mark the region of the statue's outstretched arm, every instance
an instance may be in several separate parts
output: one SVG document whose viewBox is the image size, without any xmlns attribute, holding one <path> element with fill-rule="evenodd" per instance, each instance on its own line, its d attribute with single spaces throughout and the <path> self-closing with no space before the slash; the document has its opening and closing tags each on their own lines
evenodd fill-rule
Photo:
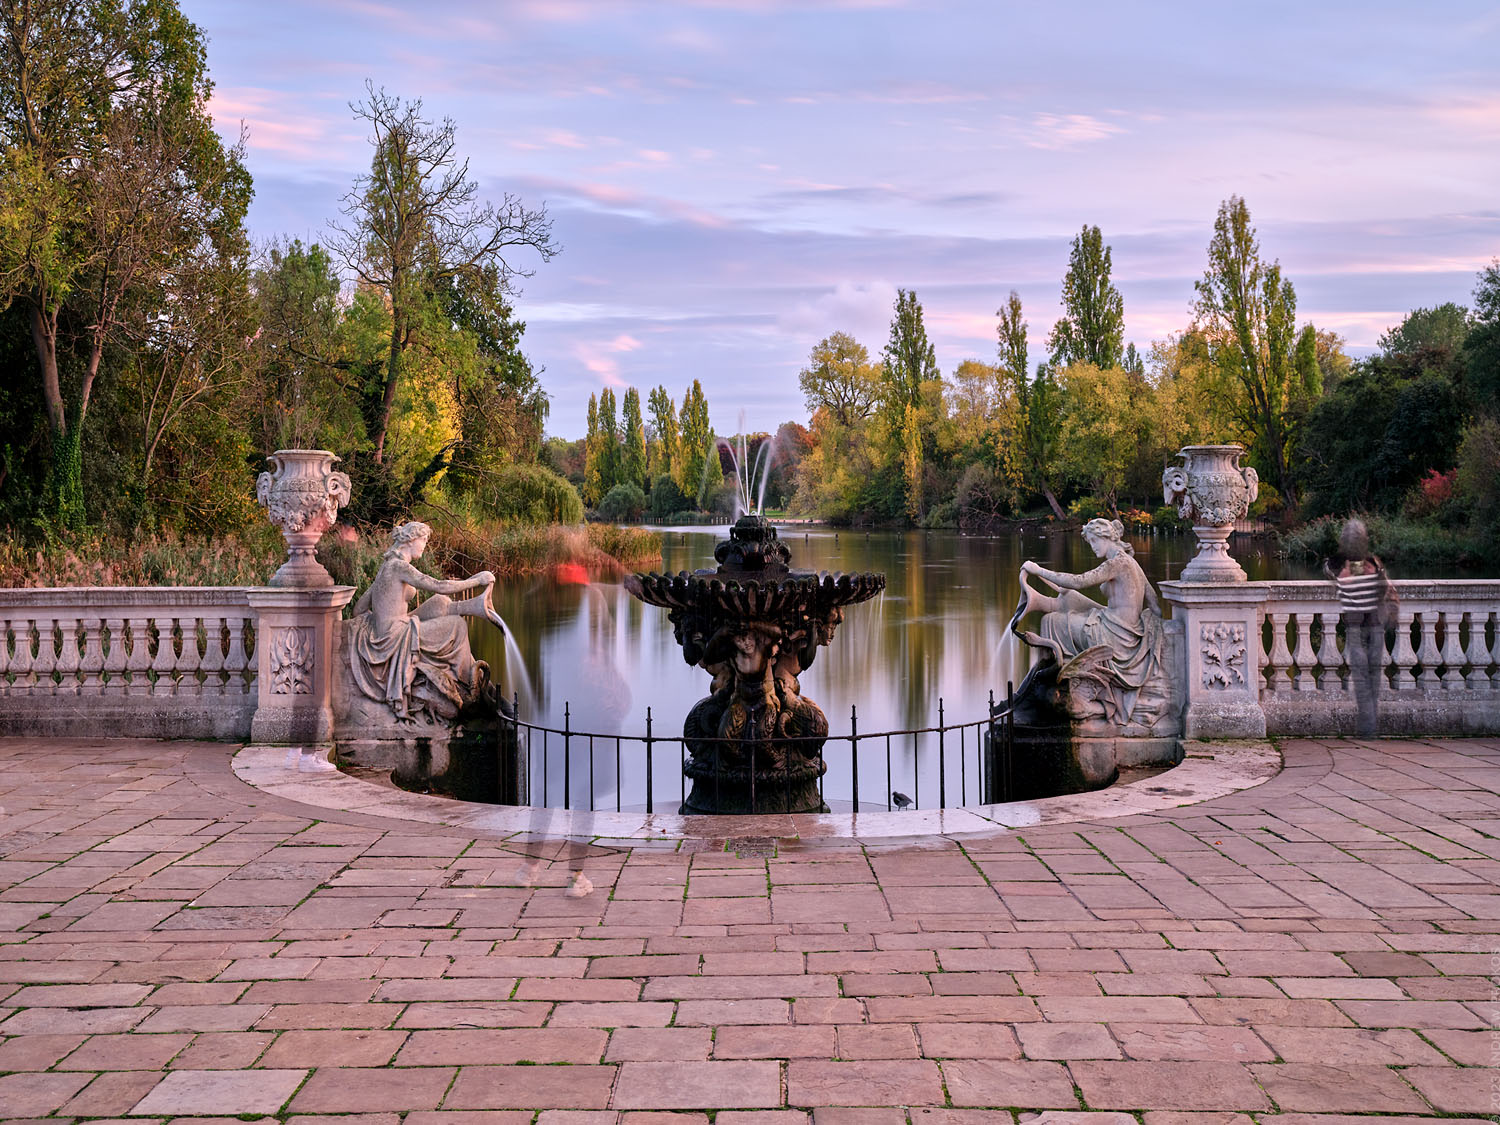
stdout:
<svg viewBox="0 0 1500 1125">
<path fill-rule="evenodd" d="M 407 584 L 430 593 L 453 595 L 475 587 L 492 586 L 495 580 L 493 573 L 488 571 L 482 571 L 468 578 L 451 580 L 434 578 L 422 572 L 410 564 L 402 564 L 406 567 L 401 577 Z"/>
<path fill-rule="evenodd" d="M 1065 572 L 1053 571 L 1037 566 L 1033 566 L 1032 573 L 1058 587 L 1077 590 L 1083 590 L 1098 586 L 1112 577 L 1112 563 L 1107 561 L 1082 574 L 1072 574 Z"/>
</svg>

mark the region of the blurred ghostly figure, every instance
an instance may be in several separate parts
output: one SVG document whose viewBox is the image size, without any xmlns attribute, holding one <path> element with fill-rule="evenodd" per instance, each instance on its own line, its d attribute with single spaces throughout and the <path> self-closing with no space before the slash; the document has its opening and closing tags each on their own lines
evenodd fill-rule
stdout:
<svg viewBox="0 0 1500 1125">
<path fill-rule="evenodd" d="M 631 693 L 627 682 L 618 669 L 614 656 L 616 625 L 613 609 L 603 589 L 591 582 L 587 569 L 576 561 L 557 565 L 554 574 L 558 585 L 578 587 L 584 602 L 588 640 L 579 665 L 569 671 L 569 684 L 580 690 L 570 716 L 572 729 L 604 734 L 616 730 L 630 708 Z M 568 897 L 585 897 L 595 889 L 583 869 L 594 833 L 591 801 L 583 801 L 571 815 L 567 850 L 569 874 Z M 546 835 L 555 811 L 534 805 L 528 833 L 537 839 L 536 847 Z M 543 862 L 536 857 L 517 874 L 527 886 L 535 883 Z"/>
<path fill-rule="evenodd" d="M 1340 603 L 1341 617 L 1345 630 L 1346 652 L 1356 704 L 1356 733 L 1358 737 L 1373 737 L 1377 732 L 1377 700 L 1384 669 L 1385 649 L 1385 623 L 1383 609 L 1390 601 L 1389 579 L 1381 561 L 1371 553 L 1367 528 L 1359 519 L 1349 519 L 1340 533 L 1340 559 L 1336 570 L 1333 560 L 1324 561 L 1325 572 L 1336 581 Z"/>
</svg>

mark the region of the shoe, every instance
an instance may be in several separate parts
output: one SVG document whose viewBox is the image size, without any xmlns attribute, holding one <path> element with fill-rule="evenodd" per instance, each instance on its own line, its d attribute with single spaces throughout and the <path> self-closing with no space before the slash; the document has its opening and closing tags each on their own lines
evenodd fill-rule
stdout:
<svg viewBox="0 0 1500 1125">
<path fill-rule="evenodd" d="M 531 887 L 535 885 L 541 876 L 541 863 L 520 866 L 513 877 L 515 882 L 522 886 Z"/>
<path fill-rule="evenodd" d="M 573 881 L 565 893 L 567 897 L 574 898 L 586 897 L 593 892 L 594 888 L 592 882 L 580 871 L 575 874 Z"/>
</svg>

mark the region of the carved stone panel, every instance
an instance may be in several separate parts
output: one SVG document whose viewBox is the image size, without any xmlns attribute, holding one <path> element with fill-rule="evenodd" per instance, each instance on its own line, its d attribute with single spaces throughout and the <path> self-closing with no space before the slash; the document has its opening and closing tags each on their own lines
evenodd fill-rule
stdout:
<svg viewBox="0 0 1500 1125">
<path fill-rule="evenodd" d="M 275 631 L 270 640 L 269 655 L 271 678 L 270 692 L 274 695 L 297 695 L 310 694 L 313 689 L 314 638 L 312 629 L 307 627 L 285 627 Z"/>
<path fill-rule="evenodd" d="M 1205 688 L 1224 690 L 1244 686 L 1246 682 L 1245 670 L 1247 657 L 1245 624 L 1226 622 L 1205 622 L 1200 627 L 1202 683 Z"/>
</svg>

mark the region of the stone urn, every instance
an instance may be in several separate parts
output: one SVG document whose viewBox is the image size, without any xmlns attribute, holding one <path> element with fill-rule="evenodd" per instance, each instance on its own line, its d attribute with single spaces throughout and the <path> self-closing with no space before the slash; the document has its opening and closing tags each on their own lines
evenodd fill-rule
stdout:
<svg viewBox="0 0 1500 1125">
<path fill-rule="evenodd" d="M 333 586 L 333 578 L 316 558 L 315 552 L 318 541 L 335 523 L 338 511 L 351 498 L 351 481 L 347 474 L 332 468 L 339 459 L 331 451 L 287 449 L 277 451 L 267 458 L 274 468 L 260 474 L 257 481 L 257 499 L 267 510 L 270 521 L 283 533 L 289 547 L 289 558 L 268 581 L 269 586 L 305 588 Z"/>
<path fill-rule="evenodd" d="M 1246 581 L 1246 572 L 1230 555 L 1226 546 L 1235 521 L 1244 517 L 1258 493 L 1258 475 L 1253 468 L 1238 465 L 1245 449 L 1237 444 L 1185 446 L 1179 453 L 1184 465 L 1166 467 L 1163 476 L 1164 499 L 1168 504 L 1176 506 L 1180 518 L 1191 519 L 1198 544 L 1196 555 L 1183 569 L 1178 579 L 1185 582 L 1229 583 Z"/>
</svg>

